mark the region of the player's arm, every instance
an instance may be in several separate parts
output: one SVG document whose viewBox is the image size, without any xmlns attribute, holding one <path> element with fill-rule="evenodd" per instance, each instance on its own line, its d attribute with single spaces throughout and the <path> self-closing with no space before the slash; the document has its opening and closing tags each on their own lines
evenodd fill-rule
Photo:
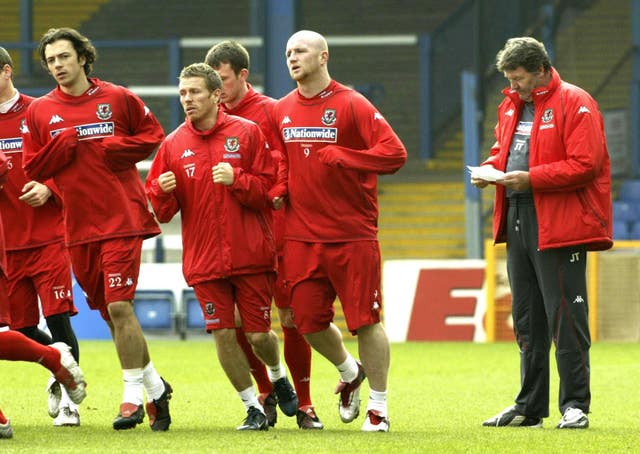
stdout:
<svg viewBox="0 0 640 454">
<path fill-rule="evenodd" d="M 125 170 L 134 166 L 138 162 L 148 158 L 164 139 L 164 132 L 161 125 L 155 116 L 137 96 L 124 88 L 125 98 L 128 108 L 129 120 L 131 131 L 129 135 L 123 136 L 113 136 L 102 139 L 102 144 L 104 148 L 108 165 L 113 171 Z"/>
<path fill-rule="evenodd" d="M 358 150 L 335 145 L 327 145 L 318 151 L 318 157 L 320 161 L 332 167 L 337 167 L 366 172 L 371 172 L 381 174 L 389 174 L 394 173 L 404 165 L 407 159 L 407 152 L 402 142 L 381 114 L 361 95 L 355 95 L 351 101 L 351 110 L 353 114 L 353 120 L 360 130 L 360 134 L 367 145 L 367 149 Z"/>
<path fill-rule="evenodd" d="M 73 127 L 67 128 L 58 133 L 45 144 L 41 144 L 36 134 L 32 129 L 34 124 L 33 117 L 29 115 L 31 108 L 36 104 L 31 104 L 27 113 L 27 119 L 26 126 L 22 133 L 23 145 L 23 168 L 26 176 L 30 179 L 42 182 L 53 177 L 57 174 L 75 159 L 75 155 L 78 144 L 77 130 Z"/>
<path fill-rule="evenodd" d="M 167 162 L 168 156 L 168 151 L 166 141 L 161 146 L 151 165 L 150 169 L 145 182 L 145 192 L 152 206 L 154 212 L 159 222 L 165 223 L 170 221 L 180 208 L 178 201 L 175 196 L 174 192 L 177 186 L 176 179 Z"/>
</svg>

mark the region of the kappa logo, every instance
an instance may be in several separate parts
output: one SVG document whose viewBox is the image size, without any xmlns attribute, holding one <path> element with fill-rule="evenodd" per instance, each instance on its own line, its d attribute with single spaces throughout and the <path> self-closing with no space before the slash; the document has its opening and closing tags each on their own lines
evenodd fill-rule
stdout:
<svg viewBox="0 0 640 454">
<path fill-rule="evenodd" d="M 184 159 L 190 157 L 195 156 L 195 154 L 192 150 L 188 149 L 185 149 L 182 154 L 181 157 L 181 159 Z"/>
<path fill-rule="evenodd" d="M 379 112 L 375 112 L 374 115 L 374 120 L 381 120 L 385 118 L 379 113 Z"/>
<path fill-rule="evenodd" d="M 514 114 L 514 109 L 512 109 L 514 108 L 510 109 L 506 112 L 505 111 L 505 116 L 513 116 Z"/>
<path fill-rule="evenodd" d="M 582 113 L 591 113 L 589 109 L 585 106 L 584 105 L 580 106 L 577 113 L 579 114 Z"/>
<path fill-rule="evenodd" d="M 324 113 L 321 119 L 322 123 L 327 126 L 330 126 L 335 124 L 337 119 L 336 116 L 336 110 L 334 109 L 325 109 Z"/>
<path fill-rule="evenodd" d="M 104 104 L 98 104 L 97 106 L 97 110 L 96 114 L 98 119 L 105 120 L 107 120 L 111 118 L 113 114 L 111 110 L 110 104 L 106 103 L 102 103 Z"/>
<path fill-rule="evenodd" d="M 133 279 L 131 277 L 127 277 L 126 281 L 125 282 L 125 286 L 133 286 Z"/>
<path fill-rule="evenodd" d="M 53 124 L 63 122 L 64 120 L 63 118 L 56 114 L 54 114 L 51 118 L 49 122 L 49 124 Z"/>
<path fill-rule="evenodd" d="M 581 295 L 577 295 L 573 302 L 575 304 L 584 303 L 584 300 L 582 296 Z"/>
<path fill-rule="evenodd" d="M 285 116 L 282 121 L 282 124 L 290 124 L 292 122 L 289 116 Z"/>
</svg>

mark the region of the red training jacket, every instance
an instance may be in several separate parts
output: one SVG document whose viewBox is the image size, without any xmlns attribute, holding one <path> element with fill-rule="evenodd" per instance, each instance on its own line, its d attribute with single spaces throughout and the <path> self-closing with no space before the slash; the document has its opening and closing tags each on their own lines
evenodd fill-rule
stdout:
<svg viewBox="0 0 640 454">
<path fill-rule="evenodd" d="M 253 122 L 219 111 L 216 123 L 210 130 L 202 131 L 196 129 L 188 119 L 165 139 L 152 163 L 145 185 L 146 192 L 160 222 L 168 222 L 179 210 L 181 214 L 183 249 L 183 272 L 187 283 L 191 286 L 198 283 L 235 275 L 275 271 L 275 246 L 268 215 L 267 192 L 275 180 L 275 168 L 259 127 Z M 230 163 L 234 169 L 234 183 L 229 186 L 213 183 L 212 167 L 221 162 Z M 158 176 L 171 170 L 176 176 L 176 190 L 167 194 L 158 186 Z"/>
<path fill-rule="evenodd" d="M 25 128 L 23 132 L 24 168 L 28 177 L 40 181 L 52 178 L 60 191 L 64 206 L 67 244 L 71 246 L 113 238 L 140 236 L 145 238 L 160 234 L 160 228 L 149 210 L 144 191 L 135 163 L 148 157 L 165 137 L 162 128 L 155 117 L 138 97 L 126 88 L 91 78 L 91 87 L 81 96 L 72 96 L 64 93 L 58 87 L 46 95 L 33 101 L 27 111 Z"/>
<path fill-rule="evenodd" d="M 20 94 L 17 101 L 7 113 L 0 113 L 0 148 L 5 154 L 9 160 L 7 177 L 0 194 L 0 209 L 5 235 L 5 251 L 15 251 L 39 247 L 64 240 L 64 228 L 61 201 L 56 199 L 55 189 L 49 181 L 47 185 L 53 194 L 44 205 L 35 208 L 18 199 L 23 194 L 22 189 L 30 180 L 26 177 L 22 168 L 22 138 L 21 134 L 23 119 L 29 104 L 33 101 L 32 97 Z"/>
<path fill-rule="evenodd" d="M 271 196 L 289 195 L 286 210 L 285 239 L 312 242 L 339 242 L 376 239 L 378 218 L 377 175 L 394 173 L 406 163 L 407 155 L 405 147 L 385 119 L 361 94 L 332 80 L 327 88 L 313 98 L 305 98 L 295 89 L 277 102 L 274 113 L 284 159 L 279 170 L 278 183 L 271 192 Z"/>
<path fill-rule="evenodd" d="M 552 79 L 547 86 L 534 89 L 532 93 L 535 110 L 530 140 L 529 159 L 529 173 L 538 222 L 539 250 L 583 244 L 590 250 L 606 250 L 612 246 L 612 216 L 610 162 L 605 137 L 603 120 L 597 103 L 587 92 L 578 87 L 562 81 L 557 71 L 551 68 Z M 506 88 L 503 92 L 506 97 L 498 108 L 498 121 L 495 131 L 496 142 L 492 148 L 491 155 L 483 164 L 491 164 L 497 169 L 505 171 L 511 142 L 524 104 L 513 90 Z M 493 230 L 496 243 L 506 241 L 506 215 L 507 209 L 506 192 L 504 186 L 496 185 Z"/>
</svg>

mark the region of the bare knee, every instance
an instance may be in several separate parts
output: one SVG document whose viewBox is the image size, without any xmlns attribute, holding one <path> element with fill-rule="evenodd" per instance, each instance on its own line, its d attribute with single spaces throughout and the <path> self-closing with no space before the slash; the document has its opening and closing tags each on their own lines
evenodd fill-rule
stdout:
<svg viewBox="0 0 640 454">
<path fill-rule="evenodd" d="M 109 303 L 107 307 L 108 312 L 111 320 L 112 326 L 117 325 L 124 322 L 130 318 L 135 316 L 134 315 L 132 302 L 127 300 L 128 301 L 120 301 Z"/>
</svg>

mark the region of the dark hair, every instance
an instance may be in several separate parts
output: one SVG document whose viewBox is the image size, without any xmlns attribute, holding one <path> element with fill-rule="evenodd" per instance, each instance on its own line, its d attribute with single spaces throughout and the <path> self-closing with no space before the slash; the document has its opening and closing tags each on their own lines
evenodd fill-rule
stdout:
<svg viewBox="0 0 640 454">
<path fill-rule="evenodd" d="M 215 69 L 219 68 L 221 64 L 228 63 L 231 67 L 236 75 L 238 75 L 242 69 L 249 69 L 250 61 L 249 54 L 245 47 L 238 42 L 230 40 L 225 40 L 211 47 L 207 53 L 205 59 L 205 63 L 209 65 Z"/>
<path fill-rule="evenodd" d="M 0 46 L 0 69 L 4 68 L 5 65 L 8 65 L 13 68 L 13 62 L 11 57 L 7 50 L 4 47 Z"/>
<path fill-rule="evenodd" d="M 538 71 L 541 65 L 545 72 L 550 70 L 551 64 L 548 54 L 543 43 L 531 37 L 516 37 L 508 40 L 503 48 L 498 53 L 496 57 L 496 67 L 501 72 L 514 70 L 521 66 L 528 72 L 533 73 Z"/>
<path fill-rule="evenodd" d="M 50 28 L 41 38 L 37 49 L 40 57 L 42 66 L 48 70 L 45 54 L 45 50 L 46 46 L 60 40 L 67 40 L 71 42 L 79 58 L 84 56 L 85 62 L 83 68 L 86 76 L 92 72 L 93 64 L 97 58 L 97 51 L 89 39 L 81 34 L 73 28 L 64 27 L 62 28 Z"/>
<path fill-rule="evenodd" d="M 208 64 L 200 62 L 201 63 L 194 63 L 182 69 L 179 76 L 180 79 L 195 77 L 204 78 L 207 89 L 211 92 L 217 89 L 222 89 L 222 82 L 218 73 Z"/>
</svg>

